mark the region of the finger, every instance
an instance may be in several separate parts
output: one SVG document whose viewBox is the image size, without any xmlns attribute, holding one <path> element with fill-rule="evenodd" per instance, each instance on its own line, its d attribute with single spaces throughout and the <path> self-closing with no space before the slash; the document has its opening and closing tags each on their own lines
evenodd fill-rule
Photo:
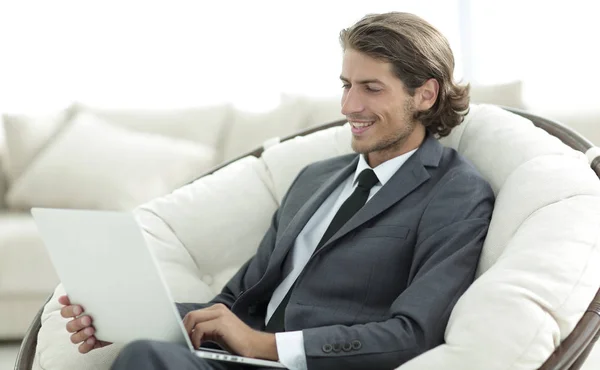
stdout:
<svg viewBox="0 0 600 370">
<path fill-rule="evenodd" d="M 74 344 L 78 344 L 83 342 L 90 338 L 94 333 L 95 331 L 96 330 L 92 327 L 88 327 L 82 330 L 81 330 L 74 334 L 70 337 L 72 343 Z"/>
<path fill-rule="evenodd" d="M 97 342 L 94 336 L 91 337 L 86 340 L 86 341 L 80 344 L 78 349 L 80 353 L 84 354 L 87 353 L 92 350 Z"/>
<path fill-rule="evenodd" d="M 76 317 L 83 313 L 83 309 L 81 306 L 77 305 L 68 305 L 61 308 L 61 316 L 64 318 L 71 318 Z"/>
<path fill-rule="evenodd" d="M 63 295 L 58 298 L 58 301 L 61 305 L 66 306 L 71 305 L 70 301 L 67 295 Z"/>
<path fill-rule="evenodd" d="M 206 308 L 208 310 L 229 310 L 229 308 L 225 305 L 221 303 L 216 303 L 218 304 L 215 304 Z"/>
<path fill-rule="evenodd" d="M 203 332 L 200 330 L 195 330 L 191 333 L 190 338 L 194 349 L 198 349 L 200 346 L 202 342 L 203 338 Z"/>
<path fill-rule="evenodd" d="M 196 324 L 210 320 L 214 320 L 222 315 L 222 312 L 219 310 L 210 310 L 209 308 L 203 309 L 190 312 L 184 317 L 183 324 L 188 334 L 191 334 L 192 329 L 196 326 Z"/>
<path fill-rule="evenodd" d="M 69 321 L 66 325 L 67 332 L 74 333 L 91 326 L 92 322 L 92 321 L 91 317 L 86 315 L 76 319 Z"/>
<path fill-rule="evenodd" d="M 197 324 L 194 328 L 191 340 L 196 349 L 205 341 L 214 341 L 219 343 L 219 339 L 218 330 L 220 326 L 220 320 L 212 320 Z"/>
</svg>

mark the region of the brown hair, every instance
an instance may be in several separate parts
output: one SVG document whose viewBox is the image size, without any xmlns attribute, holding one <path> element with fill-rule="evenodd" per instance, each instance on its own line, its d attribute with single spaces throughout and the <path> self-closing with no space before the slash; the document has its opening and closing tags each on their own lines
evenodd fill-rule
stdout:
<svg viewBox="0 0 600 370">
<path fill-rule="evenodd" d="M 469 108 L 469 85 L 461 86 L 453 82 L 454 58 L 448 42 L 440 32 L 422 18 L 409 13 L 391 12 L 391 13 L 367 15 L 354 25 L 340 32 L 340 42 L 343 49 L 354 49 L 376 59 L 387 61 L 393 65 L 393 72 L 404 84 L 409 94 L 414 97 L 415 90 L 431 78 L 436 79 L 439 85 L 438 97 L 434 105 L 427 111 L 416 112 L 414 118 L 422 123 L 430 132 L 439 137 L 447 136 L 451 130 L 462 122 Z"/>
</svg>

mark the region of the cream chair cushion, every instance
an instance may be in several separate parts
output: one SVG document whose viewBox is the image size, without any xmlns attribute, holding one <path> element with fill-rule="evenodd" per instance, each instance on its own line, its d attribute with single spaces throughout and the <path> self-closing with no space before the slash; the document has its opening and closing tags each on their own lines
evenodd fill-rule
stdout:
<svg viewBox="0 0 600 370">
<path fill-rule="evenodd" d="M 401 369 L 537 369 L 572 330 L 596 292 L 600 278 L 600 260 L 598 236 L 600 223 L 600 183 L 589 168 L 585 156 L 568 148 L 524 119 L 491 106 L 473 106 L 464 124 L 442 142 L 467 156 L 491 183 L 497 195 L 497 203 L 479 268 L 480 276 L 455 307 L 446 331 L 446 343 L 403 365 Z M 159 257 L 164 272 L 177 300 L 205 301 L 218 291 L 241 263 L 253 253 L 283 195 L 300 169 L 310 162 L 350 152 L 350 133 L 346 126 L 331 129 L 276 145 L 266 150 L 261 159 L 245 158 L 210 176 L 202 178 L 166 197 L 157 199 L 136 210 L 149 244 Z M 59 305 L 55 302 L 61 286 L 45 309 L 37 354 L 38 365 L 48 370 L 73 368 L 106 369 L 119 347 L 109 347 L 81 357 L 69 342 L 64 327 L 65 321 L 58 316 Z"/>
<path fill-rule="evenodd" d="M 572 330 L 587 308 L 600 285 L 600 182 L 590 168 L 586 156 L 567 147 L 526 120 L 490 106 L 475 106 L 461 128 L 444 140 L 472 161 L 491 183 L 497 195 L 493 217 L 480 261 L 477 280 L 460 299 L 453 311 L 446 331 L 445 344 L 418 357 L 401 367 L 405 370 L 444 368 L 449 369 L 537 369 Z"/>
</svg>

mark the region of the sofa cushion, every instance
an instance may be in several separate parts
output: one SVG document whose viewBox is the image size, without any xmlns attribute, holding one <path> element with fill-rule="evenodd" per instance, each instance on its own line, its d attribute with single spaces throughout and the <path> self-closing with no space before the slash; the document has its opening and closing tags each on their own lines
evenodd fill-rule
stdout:
<svg viewBox="0 0 600 370">
<path fill-rule="evenodd" d="M 228 130 L 223 143 L 223 151 L 219 157 L 221 160 L 228 160 L 248 152 L 260 146 L 262 142 L 273 137 L 282 137 L 290 135 L 302 130 L 306 125 L 308 115 L 307 110 L 306 101 L 299 99 L 283 99 L 281 104 L 275 109 L 270 111 L 261 113 L 236 110 L 232 119 L 232 123 Z"/>
<path fill-rule="evenodd" d="M 303 95 L 283 94 L 282 100 L 289 101 L 297 100 L 302 102 L 306 106 L 307 118 L 305 128 L 310 127 L 315 127 L 324 124 L 344 119 L 346 118 L 341 112 L 341 96 L 317 98 Z"/>
<path fill-rule="evenodd" d="M 0 297 L 0 341 L 20 341 L 25 336 L 33 318 L 48 299 L 48 293 L 44 294 L 22 296 L 24 295 L 12 295 Z M 4 362 L 3 354 L 0 354 L 0 364 Z M 12 367 L 7 368 L 12 369 Z"/>
<path fill-rule="evenodd" d="M 74 114 L 75 110 L 75 106 L 71 106 L 64 109 L 54 112 L 36 115 L 20 114 L 4 114 L 2 118 L 5 133 L 6 145 L 5 170 L 10 182 L 16 181 L 29 165 L 39 152 L 46 144 L 71 118 Z"/>
<path fill-rule="evenodd" d="M 79 104 L 77 108 L 82 111 L 91 113 L 109 122 L 132 130 L 146 132 L 181 139 L 193 141 L 212 148 L 218 148 L 230 124 L 233 112 L 231 106 L 226 104 L 194 108 L 152 110 L 132 109 L 107 109 Z"/>
<path fill-rule="evenodd" d="M 472 103 L 479 104 L 494 104 L 502 106 L 525 109 L 525 105 L 523 100 L 522 81 L 517 81 L 519 80 L 501 84 L 481 85 L 471 85 L 470 96 Z"/>
<path fill-rule="evenodd" d="M 8 204 L 13 208 L 25 208 L 33 206 L 68 208 L 109 209 L 130 209 L 155 197 L 163 195 L 192 180 L 213 165 L 214 150 L 198 144 L 151 134 L 135 132 L 109 124 L 88 113 L 79 113 L 47 146 L 37 157 L 22 176 L 10 188 L 7 198 Z"/>
<path fill-rule="evenodd" d="M 550 106 L 552 107 L 539 107 L 536 111 L 552 119 L 554 119 L 566 125 L 581 134 L 597 146 L 600 146 L 600 110 L 598 106 L 576 109 L 571 109 L 567 110 L 562 107 Z"/>
</svg>

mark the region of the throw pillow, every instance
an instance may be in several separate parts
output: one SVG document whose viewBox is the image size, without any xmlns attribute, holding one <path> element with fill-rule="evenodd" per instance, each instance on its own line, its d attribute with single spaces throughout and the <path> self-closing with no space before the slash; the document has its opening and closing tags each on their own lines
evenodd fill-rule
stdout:
<svg viewBox="0 0 600 370">
<path fill-rule="evenodd" d="M 214 149 L 197 144 L 152 134 L 135 132 L 112 125 L 88 113 L 80 113 L 45 148 L 10 189 L 7 196 L 7 202 L 12 208 L 45 207 L 120 210 L 129 209 L 169 192 L 193 180 L 213 165 Z"/>
<path fill-rule="evenodd" d="M 4 114 L 2 118 L 4 127 L 6 144 L 5 163 L 5 171 L 8 179 L 11 183 L 17 180 L 31 162 L 48 141 L 51 138 L 71 119 L 75 111 L 75 107 L 72 106 L 60 111 L 46 114 L 33 115 L 27 114 Z"/>
<path fill-rule="evenodd" d="M 231 126 L 224 141 L 223 152 L 219 154 L 219 159 L 222 161 L 230 160 L 248 152 L 260 146 L 268 139 L 279 137 L 281 138 L 301 131 L 306 125 L 308 114 L 305 100 L 298 99 L 296 100 L 283 100 L 281 104 L 275 109 L 267 112 L 252 112 L 236 110 Z"/>
<path fill-rule="evenodd" d="M 132 130 L 157 134 L 175 138 L 188 140 L 215 148 L 221 145 L 221 142 L 231 120 L 232 110 L 230 106 L 225 104 L 192 108 L 170 109 L 105 109 L 78 104 L 80 109 L 115 124 Z"/>
<path fill-rule="evenodd" d="M 484 104 L 492 104 L 510 107 L 523 109 L 525 108 L 525 104 L 523 100 L 522 85 L 522 81 L 514 81 L 509 83 L 490 85 L 471 85 L 470 94 L 470 99 L 471 103 Z"/>
</svg>

